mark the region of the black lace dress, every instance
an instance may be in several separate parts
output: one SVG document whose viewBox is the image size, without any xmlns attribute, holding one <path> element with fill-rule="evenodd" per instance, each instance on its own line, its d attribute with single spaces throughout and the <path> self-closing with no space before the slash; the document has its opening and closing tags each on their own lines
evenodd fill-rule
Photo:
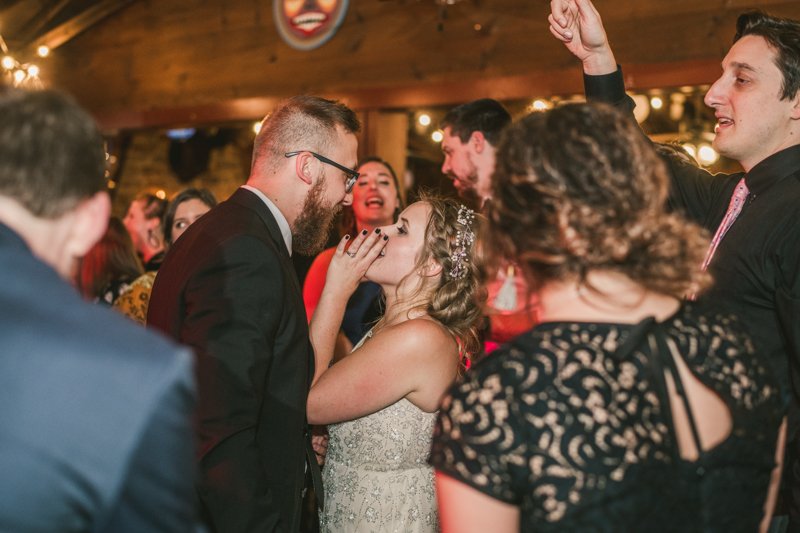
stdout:
<svg viewBox="0 0 800 533">
<path fill-rule="evenodd" d="M 774 380 L 756 356 L 736 317 L 699 311 L 696 305 L 684 304 L 674 316 L 659 325 L 630 325 L 582 323 L 545 323 L 522 335 L 469 370 L 445 399 L 435 430 L 430 463 L 439 470 L 492 497 L 521 507 L 521 531 L 551 532 L 756 532 L 762 517 L 781 419 L 781 403 Z M 666 394 L 664 370 L 670 359 L 659 356 L 669 338 L 695 377 L 725 400 L 733 419 L 733 428 L 728 438 L 690 463 L 680 458 Z"/>
</svg>

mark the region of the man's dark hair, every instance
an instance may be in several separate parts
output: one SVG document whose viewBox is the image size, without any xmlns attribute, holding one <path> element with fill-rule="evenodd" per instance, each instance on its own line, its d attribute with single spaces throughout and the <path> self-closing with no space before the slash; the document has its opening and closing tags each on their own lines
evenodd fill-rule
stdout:
<svg viewBox="0 0 800 533">
<path fill-rule="evenodd" d="M 177 210 L 178 206 L 183 203 L 190 200 L 195 199 L 199 200 L 210 208 L 215 207 L 218 203 L 216 198 L 210 190 L 206 189 L 189 188 L 180 192 L 171 200 L 164 216 L 164 233 L 166 241 L 171 244 L 173 243 L 172 232 L 172 228 Z"/>
<path fill-rule="evenodd" d="M 9 89 L 0 92 L 0 195 L 14 199 L 36 217 L 55 219 L 73 209 L 82 201 L 106 189 L 105 172 L 105 154 L 102 138 L 92 118 L 68 96 L 51 90 L 38 91 Z"/>
<path fill-rule="evenodd" d="M 746 35 L 751 35 L 763 37 L 771 48 L 775 50 L 775 62 L 783 76 L 783 82 L 781 100 L 794 98 L 800 88 L 800 22 L 788 19 L 770 16 L 758 10 L 749 10 L 738 17 L 736 25 L 736 34 L 734 38 L 734 43 Z"/>
<path fill-rule="evenodd" d="M 500 103 L 492 99 L 486 98 L 463 104 L 449 111 L 440 124 L 442 131 L 449 126 L 451 135 L 458 136 L 462 143 L 466 143 L 474 131 L 480 131 L 491 146 L 497 146 L 502 131 L 512 120 L 510 115 Z"/>
<path fill-rule="evenodd" d="M 265 158 L 271 168 L 276 168 L 283 159 L 286 152 L 308 150 L 328 157 L 336 136 L 336 126 L 342 126 L 347 133 L 356 134 L 361 130 L 361 124 L 355 112 L 342 103 L 311 96 L 296 96 L 282 102 L 262 123 L 262 127 L 255 140 L 252 163 L 253 169 L 261 158 Z"/>
</svg>

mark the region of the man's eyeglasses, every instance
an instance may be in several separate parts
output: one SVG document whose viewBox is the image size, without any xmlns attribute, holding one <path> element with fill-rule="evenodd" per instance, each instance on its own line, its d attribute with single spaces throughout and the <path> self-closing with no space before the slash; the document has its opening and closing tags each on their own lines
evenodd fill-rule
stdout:
<svg viewBox="0 0 800 533">
<path fill-rule="evenodd" d="M 324 163 L 331 165 L 341 170 L 347 174 L 347 177 L 345 185 L 346 193 L 350 193 L 360 174 L 354 170 L 350 169 L 314 152 L 308 151 L 313 156 Z M 297 151 L 284 154 L 287 158 L 295 156 L 303 152 L 301 151 Z"/>
</svg>

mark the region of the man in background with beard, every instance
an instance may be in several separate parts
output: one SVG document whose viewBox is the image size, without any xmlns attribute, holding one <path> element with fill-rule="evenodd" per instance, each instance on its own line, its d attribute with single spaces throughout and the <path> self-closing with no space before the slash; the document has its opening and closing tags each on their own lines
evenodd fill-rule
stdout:
<svg viewBox="0 0 800 533">
<path fill-rule="evenodd" d="M 201 517 L 211 532 L 298 531 L 306 467 L 320 479 L 305 414 L 307 395 L 315 367 L 301 290 L 290 257 L 292 251 L 310 256 L 322 250 L 337 210 L 351 202 L 350 190 L 356 178 L 358 117 L 343 104 L 304 95 L 282 102 L 263 123 L 255 140 L 251 174 L 246 185 L 191 226 L 168 252 L 154 284 L 148 315 L 148 326 L 156 327 L 195 350 L 197 358 L 199 398 L 197 421 L 199 478 L 197 484 Z M 321 487 L 315 485 L 318 501 L 323 499 Z"/>
<path fill-rule="evenodd" d="M 461 197 L 480 200 L 482 207 L 491 197 L 491 179 L 495 166 L 495 152 L 502 130 L 512 122 L 511 116 L 499 102 L 486 98 L 463 104 L 451 110 L 441 122 L 443 137 L 441 146 L 446 158 L 441 171 L 452 180 Z"/>
<path fill-rule="evenodd" d="M 443 131 L 442 150 L 446 156 L 441 171 L 450 178 L 462 198 L 479 200 L 483 212 L 492 197 L 492 176 L 494 172 L 496 147 L 504 128 L 512 122 L 511 116 L 499 102 L 486 98 L 462 104 L 448 112 L 440 125 Z M 538 320 L 536 302 L 532 300 L 522 277 L 516 274 L 515 264 L 503 263 L 498 270 L 497 277 L 487 285 L 488 297 L 486 313 L 490 321 L 489 327 L 484 333 L 485 349 L 487 353 L 534 326 Z"/>
</svg>

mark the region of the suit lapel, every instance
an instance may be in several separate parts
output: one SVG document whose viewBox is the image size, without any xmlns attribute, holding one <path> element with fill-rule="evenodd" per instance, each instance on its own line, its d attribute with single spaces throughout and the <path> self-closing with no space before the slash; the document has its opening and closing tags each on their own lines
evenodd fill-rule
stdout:
<svg viewBox="0 0 800 533">
<path fill-rule="evenodd" d="M 303 316 L 307 320 L 302 292 L 297 276 L 282 234 L 275 218 L 268 206 L 253 192 L 246 189 L 239 188 L 229 199 L 229 200 L 252 210 L 256 212 L 268 229 L 273 240 L 280 251 L 280 255 L 285 267 L 290 271 L 290 275 Z M 309 388 L 315 372 L 315 357 L 313 352 L 313 348 L 309 341 L 309 371 L 308 384 Z"/>
<path fill-rule="evenodd" d="M 292 273 L 290 277 L 297 296 L 302 303 L 302 291 L 294 267 L 279 226 L 268 206 L 254 193 L 246 189 L 240 188 L 228 199 L 256 212 L 267 228 L 280 253 L 281 259 L 288 270 Z"/>
</svg>

